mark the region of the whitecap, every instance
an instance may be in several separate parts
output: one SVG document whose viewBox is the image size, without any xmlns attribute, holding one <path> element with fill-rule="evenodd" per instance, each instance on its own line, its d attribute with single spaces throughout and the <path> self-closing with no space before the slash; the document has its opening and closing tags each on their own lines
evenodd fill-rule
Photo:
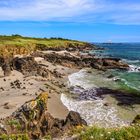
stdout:
<svg viewBox="0 0 140 140">
<path fill-rule="evenodd" d="M 94 87 L 98 87 L 92 83 L 93 84 L 89 84 L 89 81 L 86 79 L 85 79 L 87 72 L 87 70 L 85 69 L 81 69 L 83 70 L 78 71 L 80 72 L 74 73 L 68 76 L 69 81 L 68 82 L 68 86 L 71 87 L 77 87 L 75 86 L 81 87 L 85 89 L 93 88 Z"/>
<path fill-rule="evenodd" d="M 140 63 L 140 60 L 134 60 L 122 59 L 122 61 L 132 64 L 135 63 Z"/>
<path fill-rule="evenodd" d="M 140 67 L 138 66 L 133 65 L 129 65 L 129 72 L 140 72 Z"/>
</svg>

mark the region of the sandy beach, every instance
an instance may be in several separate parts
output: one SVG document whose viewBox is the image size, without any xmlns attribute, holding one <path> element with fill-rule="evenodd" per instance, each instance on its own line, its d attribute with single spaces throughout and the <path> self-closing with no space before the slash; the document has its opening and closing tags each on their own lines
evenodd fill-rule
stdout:
<svg viewBox="0 0 140 140">
<path fill-rule="evenodd" d="M 0 118 L 4 118 L 9 116 L 21 106 L 26 102 L 33 99 L 38 96 L 41 92 L 47 92 L 49 96 L 48 105 L 48 111 L 53 117 L 61 119 L 67 118 L 66 117 L 69 111 L 68 110 L 62 103 L 60 98 L 62 93 L 68 92 L 67 87 L 66 89 L 68 79 L 68 75 L 78 70 L 65 67 L 58 65 L 53 65 L 53 64 L 46 61 L 42 58 L 35 58 L 36 61 L 40 64 L 42 64 L 50 70 L 53 71 L 54 69 L 63 75 L 63 78 L 59 78 L 57 79 L 54 77 L 47 78 L 43 78 L 39 76 L 32 76 L 26 77 L 21 73 L 15 70 L 14 70 L 10 76 L 5 77 L 4 78 L 2 69 L 0 67 L 0 98 Z M 63 88 L 60 86 L 63 85 Z M 62 84 L 65 83 L 65 85 Z"/>
</svg>

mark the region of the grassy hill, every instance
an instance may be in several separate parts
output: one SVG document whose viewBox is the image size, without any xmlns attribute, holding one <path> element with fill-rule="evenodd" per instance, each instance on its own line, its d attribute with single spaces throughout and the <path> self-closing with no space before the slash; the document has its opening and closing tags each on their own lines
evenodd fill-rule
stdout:
<svg viewBox="0 0 140 140">
<path fill-rule="evenodd" d="M 6 56 L 18 54 L 27 54 L 33 52 L 31 51 L 39 50 L 43 50 L 55 48 L 55 49 L 60 48 L 77 47 L 82 47 L 86 45 L 87 44 L 86 42 L 82 42 L 78 41 L 65 39 L 59 38 L 48 38 L 50 39 L 44 38 L 39 38 L 23 37 L 19 35 L 14 35 L 10 36 L 0 36 L 0 56 Z"/>
</svg>

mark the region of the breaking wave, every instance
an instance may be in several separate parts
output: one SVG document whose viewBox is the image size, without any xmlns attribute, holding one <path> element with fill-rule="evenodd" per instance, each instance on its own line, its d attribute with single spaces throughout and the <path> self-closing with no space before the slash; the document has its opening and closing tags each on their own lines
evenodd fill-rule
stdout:
<svg viewBox="0 0 140 140">
<path fill-rule="evenodd" d="M 61 97 L 61 99 L 63 103 L 68 109 L 69 110 L 78 112 L 81 116 L 88 124 L 89 125 L 96 125 L 104 127 L 114 127 L 123 126 L 127 125 L 127 123 L 120 119 L 117 115 L 117 109 L 116 111 L 115 107 L 108 107 L 104 106 L 105 103 L 106 102 L 100 99 L 96 100 L 78 100 L 71 98 L 64 94 L 62 94 Z"/>
<path fill-rule="evenodd" d="M 123 126 L 128 124 L 128 122 L 126 122 L 120 118 L 118 116 L 118 112 L 116 108 L 112 106 L 105 106 L 106 101 L 101 98 L 96 96 L 96 92 L 95 88 L 97 88 L 97 86 L 92 83 L 90 83 L 87 79 L 83 78 L 86 76 L 86 70 L 82 70 L 69 76 L 69 86 L 72 87 L 73 91 L 73 94 L 78 96 L 78 99 L 76 96 L 76 98 L 72 96 L 64 94 L 61 95 L 61 100 L 66 107 L 70 110 L 78 112 L 82 117 L 83 119 L 87 121 L 88 125 L 98 125 L 104 127 L 114 127 Z M 83 93 L 83 91 L 87 91 Z"/>
<path fill-rule="evenodd" d="M 140 66 L 133 65 L 129 65 L 129 72 L 140 72 Z"/>
</svg>

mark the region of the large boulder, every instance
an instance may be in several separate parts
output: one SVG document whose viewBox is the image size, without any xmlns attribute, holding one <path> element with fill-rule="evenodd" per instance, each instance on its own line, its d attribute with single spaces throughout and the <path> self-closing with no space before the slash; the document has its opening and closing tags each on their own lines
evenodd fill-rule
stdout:
<svg viewBox="0 0 140 140">
<path fill-rule="evenodd" d="M 65 129 L 69 129 L 73 127 L 78 126 L 87 125 L 86 121 L 82 119 L 79 113 L 72 111 L 71 110 L 66 118 L 65 123 L 64 125 Z"/>
</svg>

